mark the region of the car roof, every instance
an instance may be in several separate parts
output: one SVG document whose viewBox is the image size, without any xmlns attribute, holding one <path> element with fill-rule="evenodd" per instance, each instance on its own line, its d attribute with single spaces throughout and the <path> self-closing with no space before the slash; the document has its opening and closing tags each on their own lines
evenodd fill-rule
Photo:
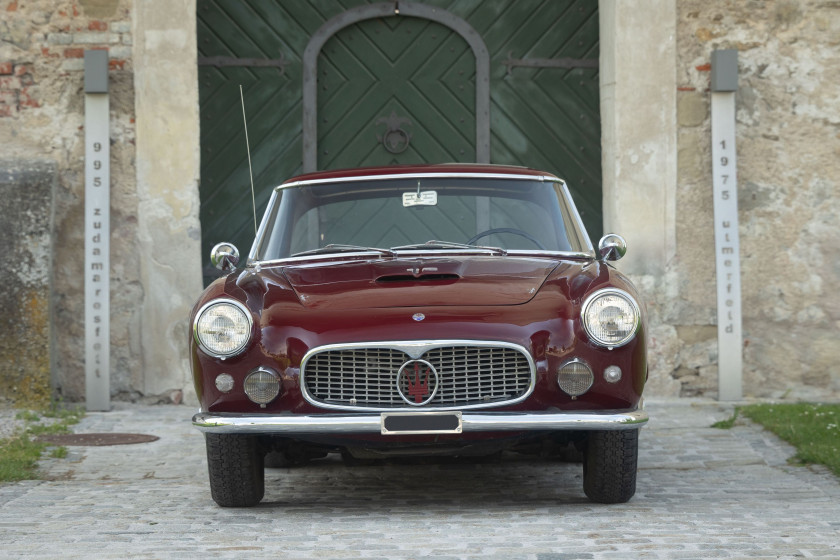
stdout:
<svg viewBox="0 0 840 560">
<path fill-rule="evenodd" d="M 404 175 L 465 175 L 510 175 L 522 177 L 538 177 L 559 180 L 554 174 L 524 167 L 505 165 L 461 163 L 398 165 L 344 169 L 314 172 L 293 177 L 284 182 L 281 186 L 293 183 L 310 183 L 326 181 L 330 182 L 365 177 Z"/>
</svg>

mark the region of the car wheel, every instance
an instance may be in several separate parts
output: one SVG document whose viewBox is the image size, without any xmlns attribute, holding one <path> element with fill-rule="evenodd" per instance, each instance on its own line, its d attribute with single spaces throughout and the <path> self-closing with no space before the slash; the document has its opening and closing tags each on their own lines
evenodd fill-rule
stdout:
<svg viewBox="0 0 840 560">
<path fill-rule="evenodd" d="M 216 503 L 224 507 L 246 507 L 255 505 L 260 502 L 264 494 L 264 456 L 255 437 L 231 434 L 223 434 L 205 433 L 211 496 Z"/>
<path fill-rule="evenodd" d="M 621 430 L 619 431 L 597 431 L 589 433 L 584 454 L 583 469 L 584 492 L 590 500 L 602 503 L 625 503 L 635 494 L 638 450 L 638 430 Z"/>
</svg>

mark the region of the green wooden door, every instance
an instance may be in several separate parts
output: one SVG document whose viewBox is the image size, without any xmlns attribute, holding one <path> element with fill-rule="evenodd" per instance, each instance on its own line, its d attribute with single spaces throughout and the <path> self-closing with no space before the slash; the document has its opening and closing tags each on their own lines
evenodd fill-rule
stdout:
<svg viewBox="0 0 840 560">
<path fill-rule="evenodd" d="M 303 137 L 302 85 L 304 50 L 327 21 L 368 2 L 361 0 L 197 0 L 202 161 L 200 186 L 203 259 L 217 241 L 232 241 L 246 254 L 253 239 L 253 216 L 238 86 L 244 87 L 256 188 L 258 220 L 273 186 L 302 170 Z M 476 109 L 475 56 L 463 37 L 446 25 L 420 18 L 396 16 L 357 21 L 329 36 L 318 57 L 317 96 L 317 168 L 325 169 L 394 163 L 476 161 L 476 117 Z M 586 0 L 429 0 L 425 3 L 465 21 L 477 32 L 490 55 L 490 162 L 542 168 L 567 180 L 591 238 L 595 240 L 602 234 L 597 2 Z"/>
<path fill-rule="evenodd" d="M 324 46 L 318 61 L 318 169 L 326 169 L 404 163 L 471 162 L 476 160 L 475 139 L 475 58 L 467 42 L 453 30 L 438 23 L 417 18 L 392 17 L 365 20 L 344 28 L 329 39 Z"/>
<path fill-rule="evenodd" d="M 485 6 L 477 28 L 487 42 L 492 61 L 491 88 L 491 158 L 494 163 L 511 163 L 550 171 L 567 181 L 590 237 L 596 243 L 602 234 L 601 167 L 598 55 L 598 2 L 587 0 L 563 1 L 526 1 L 492 2 Z"/>
<path fill-rule="evenodd" d="M 239 86 L 243 86 L 254 175 L 257 221 L 261 217 L 273 187 L 300 170 L 300 61 L 284 38 L 293 29 L 282 24 L 278 29 L 271 23 L 284 22 L 284 13 L 265 3 L 255 2 L 197 0 L 197 13 L 199 57 L 199 89 L 201 136 L 200 218 L 202 229 L 202 256 L 205 284 L 219 274 L 209 264 L 209 251 L 217 242 L 228 241 L 237 245 L 244 260 L 254 239 L 254 213 L 252 205 L 248 163 Z M 275 66 L 261 66 L 270 60 Z M 316 29 L 319 24 L 316 19 L 312 24 Z M 254 10 L 267 8 L 264 13 Z"/>
</svg>

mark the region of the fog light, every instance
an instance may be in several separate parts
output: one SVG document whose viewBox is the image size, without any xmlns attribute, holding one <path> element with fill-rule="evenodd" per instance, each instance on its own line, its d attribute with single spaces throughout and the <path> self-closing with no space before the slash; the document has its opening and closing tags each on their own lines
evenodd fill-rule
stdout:
<svg viewBox="0 0 840 560">
<path fill-rule="evenodd" d="M 559 388 L 572 397 L 576 397 L 588 391 L 594 382 L 594 376 L 590 367 L 581 360 L 576 359 L 566 363 L 559 369 L 557 377 Z"/>
<path fill-rule="evenodd" d="M 234 386 L 234 380 L 232 376 L 228 374 L 224 373 L 217 376 L 215 380 L 215 385 L 218 390 L 223 393 L 226 393 L 232 390 Z"/>
<path fill-rule="evenodd" d="M 278 376 L 273 372 L 264 368 L 259 368 L 248 375 L 244 382 L 244 390 L 249 399 L 258 404 L 264 406 L 276 398 L 280 390 L 280 382 Z"/>
<path fill-rule="evenodd" d="M 604 379 L 609 383 L 615 383 L 619 381 L 622 377 L 622 373 L 621 369 L 617 366 L 608 366 L 604 371 Z"/>
</svg>

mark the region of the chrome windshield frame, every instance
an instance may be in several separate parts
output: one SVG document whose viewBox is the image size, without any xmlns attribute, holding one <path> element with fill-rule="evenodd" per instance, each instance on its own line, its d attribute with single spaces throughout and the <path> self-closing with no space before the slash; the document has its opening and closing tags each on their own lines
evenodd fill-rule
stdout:
<svg viewBox="0 0 840 560">
<path fill-rule="evenodd" d="M 588 251 L 552 251 L 506 250 L 508 256 L 529 256 L 534 255 L 557 258 L 596 259 L 596 253 L 565 181 L 554 176 L 501 173 L 415 173 L 351 176 L 305 181 L 296 181 L 284 183 L 274 188 L 270 197 L 248 256 L 246 267 L 278 265 L 289 262 L 354 257 L 365 257 L 373 255 L 385 258 L 380 252 L 375 250 L 329 254 L 298 256 L 292 256 L 276 259 L 259 260 L 255 257 L 264 240 L 268 226 L 269 217 L 276 203 L 276 199 L 283 190 L 290 188 L 350 182 L 404 179 L 474 178 L 487 179 L 507 179 L 558 183 L 567 207 L 571 212 L 576 227 L 581 234 Z M 429 254 L 439 255 L 478 254 L 497 254 L 491 251 L 483 249 L 431 249 L 396 251 L 397 255 L 418 256 Z"/>
<path fill-rule="evenodd" d="M 320 261 L 331 262 L 338 260 L 344 261 L 356 259 L 374 258 L 381 259 L 392 259 L 401 257 L 422 258 L 427 258 L 475 256 L 493 256 L 497 258 L 528 257 L 561 259 L 572 259 L 595 260 L 596 256 L 592 253 L 580 252 L 561 252 L 518 250 L 507 250 L 507 255 L 501 255 L 494 251 L 480 250 L 426 249 L 428 250 L 417 250 L 395 251 L 396 256 L 388 256 L 374 250 L 368 251 L 336 253 L 330 254 L 308 255 L 260 261 L 249 261 L 247 267 L 268 267 L 312 263 Z"/>
</svg>

